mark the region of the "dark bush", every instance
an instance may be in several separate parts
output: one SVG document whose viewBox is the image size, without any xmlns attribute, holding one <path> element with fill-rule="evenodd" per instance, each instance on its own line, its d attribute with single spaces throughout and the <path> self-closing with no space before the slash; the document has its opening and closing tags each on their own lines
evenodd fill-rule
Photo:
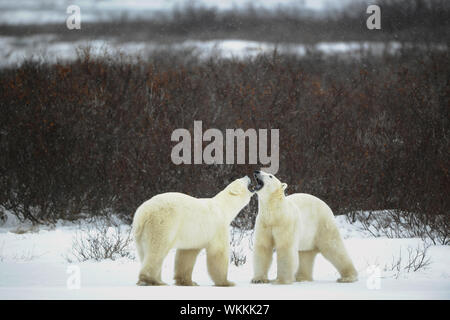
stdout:
<svg viewBox="0 0 450 320">
<path fill-rule="evenodd" d="M 162 52 L 144 61 L 133 61 L 125 57 L 114 59 L 108 56 L 94 60 L 86 50 L 76 62 L 54 65 L 32 62 L 13 68 L 0 70 L 0 204 L 21 218 L 38 222 L 77 217 L 84 212 L 98 216 L 110 210 L 131 218 L 138 205 L 155 194 L 168 191 L 177 191 L 203 197 L 212 196 L 233 179 L 251 173 L 258 165 L 174 165 L 169 157 L 174 144 L 170 139 L 175 128 L 187 128 L 192 132 L 194 120 L 203 120 L 203 128 L 280 129 L 280 163 L 279 178 L 289 184 L 288 192 L 307 192 L 324 199 L 337 214 L 358 210 L 389 209 L 420 213 L 425 216 L 442 216 L 447 226 L 450 206 L 449 151 L 449 82 L 450 68 L 448 51 L 436 51 L 419 47 L 400 51 L 394 55 L 374 56 L 367 54 L 358 59 L 326 58 L 315 52 L 302 58 L 275 53 L 241 61 L 214 59 L 202 62 L 191 55 Z M 235 222 L 247 228 L 253 227 L 255 201 Z"/>
</svg>

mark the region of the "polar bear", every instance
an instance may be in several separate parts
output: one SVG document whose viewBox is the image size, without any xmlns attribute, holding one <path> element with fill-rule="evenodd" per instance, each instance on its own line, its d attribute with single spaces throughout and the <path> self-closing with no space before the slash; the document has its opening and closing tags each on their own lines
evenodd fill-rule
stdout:
<svg viewBox="0 0 450 320">
<path fill-rule="evenodd" d="M 157 195 L 142 204 L 136 211 L 133 221 L 133 232 L 139 257 L 141 262 L 138 285 L 166 285 L 161 280 L 161 270 L 163 261 L 171 248 L 177 248 L 175 263 L 175 284 L 188 286 L 197 285 L 192 280 L 192 273 L 197 256 L 201 249 L 205 248 L 207 253 L 207 267 L 209 275 L 217 286 L 230 286 L 234 284 L 227 280 L 227 276 L 229 260 L 229 225 L 238 213 L 248 204 L 253 193 L 248 188 L 252 180 L 247 176 L 231 182 L 227 187 L 212 198 L 195 198 L 185 194 L 172 192 Z"/>
<path fill-rule="evenodd" d="M 254 176 L 257 183 L 255 190 L 258 196 L 258 215 L 256 219 L 254 257 L 254 276 L 251 283 L 268 283 L 268 271 L 272 262 L 273 248 L 277 250 L 277 277 L 274 283 L 279 284 L 289 284 L 295 281 L 312 281 L 313 266 L 316 255 L 320 253 L 335 266 L 341 276 L 337 282 L 352 282 L 357 281 L 357 272 L 347 252 L 335 222 L 333 213 L 326 203 L 312 195 L 299 193 L 285 196 L 286 183 L 282 183 L 274 175 L 259 171 L 255 171 Z"/>
</svg>

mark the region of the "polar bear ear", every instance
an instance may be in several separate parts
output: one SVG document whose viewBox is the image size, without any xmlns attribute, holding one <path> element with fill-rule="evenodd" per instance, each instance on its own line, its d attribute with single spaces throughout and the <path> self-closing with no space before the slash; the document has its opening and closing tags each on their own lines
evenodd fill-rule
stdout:
<svg viewBox="0 0 450 320">
<path fill-rule="evenodd" d="M 232 195 L 238 195 L 242 192 L 240 192 L 240 188 L 237 187 L 239 186 L 232 186 L 232 188 L 230 188 L 229 193 Z"/>
<path fill-rule="evenodd" d="M 288 185 L 286 183 L 282 183 L 282 185 L 281 186 L 283 191 L 286 190 L 286 189 Z"/>
</svg>

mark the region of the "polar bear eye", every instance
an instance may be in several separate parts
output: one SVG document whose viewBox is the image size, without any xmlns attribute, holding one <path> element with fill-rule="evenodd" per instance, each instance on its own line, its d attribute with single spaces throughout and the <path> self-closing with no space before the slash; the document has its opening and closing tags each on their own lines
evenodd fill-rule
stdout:
<svg viewBox="0 0 450 320">
<path fill-rule="evenodd" d="M 270 178 L 273 178 L 272 174 L 271 176 L 270 174 Z"/>
</svg>

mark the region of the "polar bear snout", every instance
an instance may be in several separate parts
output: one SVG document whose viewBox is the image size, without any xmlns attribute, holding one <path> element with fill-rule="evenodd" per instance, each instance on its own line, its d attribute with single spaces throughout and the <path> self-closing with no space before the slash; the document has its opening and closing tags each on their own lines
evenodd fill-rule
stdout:
<svg viewBox="0 0 450 320">
<path fill-rule="evenodd" d="M 263 176 L 262 178 L 261 173 L 261 171 L 257 170 L 255 170 L 253 174 L 254 178 L 256 182 L 256 186 L 253 187 L 253 190 L 257 192 L 257 191 L 261 190 L 264 186 Z"/>
<path fill-rule="evenodd" d="M 250 177 L 246 176 L 243 177 L 237 180 L 241 183 L 244 188 L 242 188 L 242 193 L 244 189 L 249 191 L 249 192 L 253 193 L 253 190 L 251 188 L 252 181 Z"/>
<path fill-rule="evenodd" d="M 247 184 L 248 187 L 251 183 L 251 179 L 247 176 L 246 176 L 242 178 Z"/>
<path fill-rule="evenodd" d="M 247 185 L 246 186 L 248 191 L 253 194 L 255 191 L 254 189 L 253 191 L 252 180 L 250 177 L 246 176 L 245 177 Z"/>
</svg>

